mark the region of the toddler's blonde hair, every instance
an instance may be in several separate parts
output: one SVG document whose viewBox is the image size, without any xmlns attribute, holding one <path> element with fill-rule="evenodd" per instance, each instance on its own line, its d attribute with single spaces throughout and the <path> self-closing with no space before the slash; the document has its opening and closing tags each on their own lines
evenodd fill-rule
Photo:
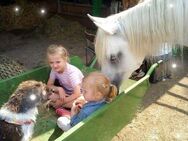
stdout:
<svg viewBox="0 0 188 141">
<path fill-rule="evenodd" d="M 99 91 L 103 96 L 106 100 L 107 102 L 111 102 L 111 101 L 117 94 L 117 89 L 115 85 L 111 84 L 110 80 L 102 73 L 100 72 L 95 71 L 97 72 L 93 72 L 86 76 L 83 80 L 83 82 L 86 80 L 90 79 L 92 81 L 94 89 L 96 90 L 94 91 Z"/>
<path fill-rule="evenodd" d="M 47 49 L 47 58 L 49 54 L 50 55 L 59 54 L 64 60 L 69 61 L 69 54 L 67 50 L 66 51 L 66 47 L 65 49 L 62 45 L 57 45 L 54 44 L 50 45 Z"/>
</svg>

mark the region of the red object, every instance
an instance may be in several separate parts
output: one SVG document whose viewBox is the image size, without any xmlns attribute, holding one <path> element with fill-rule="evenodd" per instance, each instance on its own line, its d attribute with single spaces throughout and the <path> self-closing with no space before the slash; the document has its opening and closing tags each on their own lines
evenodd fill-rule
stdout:
<svg viewBox="0 0 188 141">
<path fill-rule="evenodd" d="M 59 116 L 70 116 L 71 112 L 70 114 L 70 111 L 63 108 L 57 108 L 56 110 L 56 114 Z"/>
</svg>

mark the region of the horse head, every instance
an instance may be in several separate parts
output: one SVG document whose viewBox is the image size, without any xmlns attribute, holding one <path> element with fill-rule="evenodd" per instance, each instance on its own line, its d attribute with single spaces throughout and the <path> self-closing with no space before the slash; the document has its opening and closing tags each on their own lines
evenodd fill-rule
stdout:
<svg viewBox="0 0 188 141">
<path fill-rule="evenodd" d="M 108 75 L 108 76 L 111 80 L 116 86 L 119 86 L 122 80 L 122 79 L 126 79 L 130 77 L 131 73 L 138 68 L 142 61 L 144 57 L 145 56 L 139 56 L 134 54 L 130 48 L 129 43 L 126 37 L 122 31 L 120 23 L 118 21 L 117 15 L 110 16 L 106 18 L 104 18 L 94 17 L 88 14 L 89 18 L 93 21 L 96 26 L 98 26 L 98 30 L 96 35 L 95 44 L 95 50 L 98 61 L 101 66 L 102 72 Z"/>
<path fill-rule="evenodd" d="M 188 14 L 188 0 L 144 0 L 144 2 L 140 3 L 133 7 L 129 9 L 113 15 L 109 16 L 105 18 L 101 18 L 95 17 L 88 15 L 89 17 L 94 23 L 98 28 L 95 44 L 95 50 L 99 64 L 101 63 L 102 69 L 105 73 L 109 75 L 112 81 L 117 79 L 119 82 L 119 76 L 124 78 L 128 78 L 133 71 L 139 67 L 145 56 L 149 55 L 154 56 L 160 53 L 163 49 L 164 44 L 169 44 L 172 48 L 172 45 L 177 44 L 188 46 L 188 42 L 187 38 L 188 34 L 187 22 Z"/>
</svg>

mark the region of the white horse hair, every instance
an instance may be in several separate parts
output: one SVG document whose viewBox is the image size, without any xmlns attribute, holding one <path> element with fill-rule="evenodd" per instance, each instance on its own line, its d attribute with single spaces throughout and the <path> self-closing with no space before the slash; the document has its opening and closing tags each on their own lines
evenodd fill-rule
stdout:
<svg viewBox="0 0 188 141">
<path fill-rule="evenodd" d="M 110 16 L 106 18 L 93 17 L 88 14 L 89 18 L 99 27 L 97 33 L 95 43 L 95 49 L 98 61 L 101 66 L 103 71 L 109 75 L 112 80 L 116 79 L 117 75 L 125 74 L 123 78 L 128 78 L 133 71 L 138 68 L 141 63 L 146 55 L 156 55 L 161 50 L 164 43 L 167 43 L 171 45 L 174 44 L 188 45 L 188 30 L 187 26 L 188 12 L 188 0 L 145 0 L 144 2 L 140 3 L 134 7 L 127 10 L 114 15 Z"/>
</svg>

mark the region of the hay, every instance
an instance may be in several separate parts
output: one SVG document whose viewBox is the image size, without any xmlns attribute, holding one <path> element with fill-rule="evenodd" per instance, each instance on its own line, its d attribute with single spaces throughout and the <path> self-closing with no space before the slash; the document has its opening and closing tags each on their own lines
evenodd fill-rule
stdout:
<svg viewBox="0 0 188 141">
<path fill-rule="evenodd" d="M 13 60 L 6 56 L 2 55 L 0 55 L 0 80 L 3 79 L 9 78 L 13 76 L 15 76 L 27 70 L 26 69 L 24 66 L 17 62 Z"/>
<path fill-rule="evenodd" d="M 40 27 L 40 31 L 44 33 L 48 37 L 51 39 L 60 39 L 65 40 L 71 38 L 71 40 L 79 40 L 77 41 L 83 40 L 84 34 L 83 36 L 84 31 L 84 27 L 77 22 L 73 21 L 70 21 L 65 19 L 60 16 L 56 15 L 54 15 L 54 16 L 46 20 Z"/>
<path fill-rule="evenodd" d="M 14 9 L 16 5 L 4 6 L 0 6 L 0 28 L 4 30 L 9 31 L 15 29 L 30 29 L 40 24 L 40 23 L 45 19 L 39 15 L 38 10 L 39 12 L 39 7 L 37 7 L 37 5 L 31 3 L 27 5 L 26 5 L 20 9 L 19 13 L 15 13 L 14 10 Z"/>
</svg>

